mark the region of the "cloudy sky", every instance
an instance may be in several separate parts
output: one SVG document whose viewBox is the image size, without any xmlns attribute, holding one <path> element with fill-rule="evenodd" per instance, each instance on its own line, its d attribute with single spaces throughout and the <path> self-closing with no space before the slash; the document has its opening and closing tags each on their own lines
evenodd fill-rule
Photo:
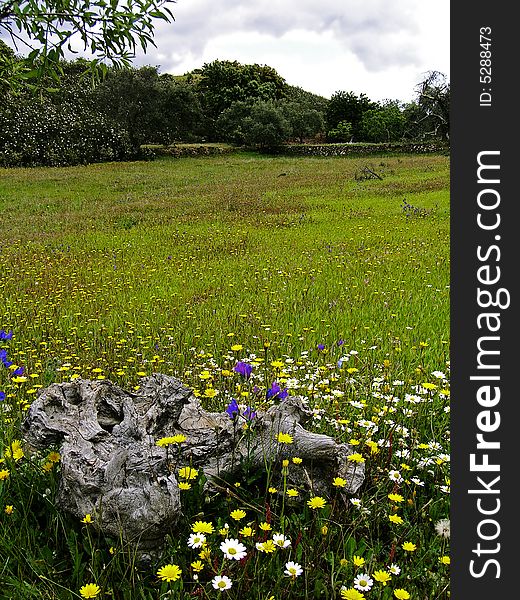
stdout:
<svg viewBox="0 0 520 600">
<path fill-rule="evenodd" d="M 449 76 L 449 29 L 450 23 L 449 0 L 178 0 L 172 7 L 176 22 L 171 24 L 159 23 L 155 35 L 156 48 L 150 47 L 145 55 L 139 55 L 134 64 L 159 66 L 161 73 L 182 74 L 215 59 L 237 60 L 244 64 L 257 63 L 272 66 L 288 83 L 327 97 L 339 90 L 364 93 L 372 100 L 394 99 L 409 101 L 414 95 L 414 88 L 427 70 L 438 70 Z"/>
</svg>

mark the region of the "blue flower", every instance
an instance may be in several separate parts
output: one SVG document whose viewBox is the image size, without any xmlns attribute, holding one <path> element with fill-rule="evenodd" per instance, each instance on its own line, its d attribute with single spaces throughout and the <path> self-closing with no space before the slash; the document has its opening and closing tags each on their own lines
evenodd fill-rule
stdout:
<svg viewBox="0 0 520 600">
<path fill-rule="evenodd" d="M 6 395 L 5 394 L 3 391 L 0 391 L 0 402 L 5 400 Z"/>
<path fill-rule="evenodd" d="M 277 382 L 273 382 L 271 386 L 266 393 L 266 399 L 274 398 L 272 399 L 277 398 L 278 400 L 282 400 L 287 397 L 288 391 L 285 389 L 282 390 L 280 386 Z"/>
<path fill-rule="evenodd" d="M 227 407 L 225 411 L 228 415 L 230 418 L 234 419 L 237 414 L 238 416 L 239 412 L 239 407 L 237 401 L 233 398 Z"/>
<path fill-rule="evenodd" d="M 13 371 L 13 376 L 19 376 L 23 375 L 24 371 L 24 367 L 22 366 L 17 368 Z"/>
<path fill-rule="evenodd" d="M 0 349 L 0 359 L 5 367 L 7 368 L 11 366 L 13 363 L 13 362 L 8 360 L 7 357 L 7 351 L 4 349 Z"/>
<path fill-rule="evenodd" d="M 319 351 L 323 351 L 325 349 L 325 345 L 323 344 L 318 344 L 318 346 L 317 347 Z"/>
<path fill-rule="evenodd" d="M 252 372 L 253 367 L 249 364 L 241 361 L 238 361 L 234 368 L 234 371 L 242 375 L 246 378 L 249 378 Z"/>
<path fill-rule="evenodd" d="M 243 415 L 246 419 L 251 421 L 252 420 L 256 417 L 257 413 L 253 409 L 253 408 L 248 406 L 245 410 Z"/>
<path fill-rule="evenodd" d="M 13 336 L 13 332 L 11 331 L 7 332 L 4 330 L 0 330 L 0 340 L 11 340 Z"/>
<path fill-rule="evenodd" d="M 338 347 L 342 346 L 345 343 L 343 339 L 341 339 L 336 342 L 336 343 Z"/>
</svg>

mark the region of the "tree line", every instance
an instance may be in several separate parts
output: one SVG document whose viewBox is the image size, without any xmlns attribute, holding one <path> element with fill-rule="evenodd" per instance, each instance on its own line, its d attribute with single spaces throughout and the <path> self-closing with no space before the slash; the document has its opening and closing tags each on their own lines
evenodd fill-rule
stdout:
<svg viewBox="0 0 520 600">
<path fill-rule="evenodd" d="M 102 78 L 92 79 L 88 60 L 58 61 L 59 76 L 45 74 L 36 89 L 29 77 L 14 88 L 0 78 L 0 165 L 62 165 L 140 157 L 146 144 L 170 144 L 180 142 L 224 142 L 265 149 L 289 142 L 316 140 L 332 142 L 381 142 L 441 140 L 449 141 L 449 84 L 443 74 L 431 71 L 417 87 L 414 101 L 407 103 L 391 100 L 374 103 L 366 95 L 337 90 L 329 99 L 288 84 L 271 66 L 216 60 L 181 76 L 160 73 L 159 68 L 150 66 L 136 68 L 129 65 L 116 65 L 104 68 Z M 8 63 L 15 71 L 17 58 L 12 50 L 0 41 L 0 62 Z"/>
</svg>

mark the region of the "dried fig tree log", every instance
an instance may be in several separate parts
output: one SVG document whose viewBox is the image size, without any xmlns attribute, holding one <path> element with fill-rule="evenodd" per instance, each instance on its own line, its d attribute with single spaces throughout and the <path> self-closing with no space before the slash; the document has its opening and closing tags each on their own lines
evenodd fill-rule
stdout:
<svg viewBox="0 0 520 600">
<path fill-rule="evenodd" d="M 206 412 L 189 388 L 173 377 L 156 374 L 142 379 L 138 393 L 127 392 L 107 380 L 98 381 L 82 380 L 52 385 L 42 391 L 31 406 L 22 425 L 23 436 L 28 444 L 40 449 L 60 444 L 61 476 L 58 499 L 59 506 L 79 518 L 91 513 L 95 526 L 105 533 L 135 544 L 141 554 L 160 549 L 167 534 L 174 532 L 182 511 L 177 478 L 178 468 L 189 465 L 205 473 L 208 487 L 219 489 L 225 480 L 238 479 L 246 462 L 249 469 L 272 470 L 280 476 L 281 460 L 295 456 L 302 459 L 301 465 L 291 465 L 288 476 L 291 484 L 311 490 L 313 494 L 328 495 L 333 477 L 340 476 L 347 481 L 346 492 L 356 492 L 364 478 L 364 466 L 347 460 L 352 451 L 350 445 L 337 443 L 330 437 L 309 432 L 302 425 L 313 415 L 300 397 L 290 397 L 247 420 L 243 416 Z M 155 444 L 159 439 L 180 434 L 187 437 L 181 445 L 162 447 Z M 290 444 L 279 443 L 278 433 L 289 433 L 294 441 Z"/>
</svg>

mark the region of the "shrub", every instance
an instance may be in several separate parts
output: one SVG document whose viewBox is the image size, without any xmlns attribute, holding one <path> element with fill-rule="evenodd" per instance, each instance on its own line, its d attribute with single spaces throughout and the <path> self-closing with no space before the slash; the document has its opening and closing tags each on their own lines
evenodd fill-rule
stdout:
<svg viewBox="0 0 520 600">
<path fill-rule="evenodd" d="M 0 108 L 0 166 L 6 167 L 17 166 L 61 166 L 127 159 L 137 155 L 136 149 L 130 144 L 128 132 L 115 127 L 106 117 L 89 107 L 64 103 L 58 106 L 49 101 L 32 98 L 19 98 L 5 102 Z"/>
</svg>

